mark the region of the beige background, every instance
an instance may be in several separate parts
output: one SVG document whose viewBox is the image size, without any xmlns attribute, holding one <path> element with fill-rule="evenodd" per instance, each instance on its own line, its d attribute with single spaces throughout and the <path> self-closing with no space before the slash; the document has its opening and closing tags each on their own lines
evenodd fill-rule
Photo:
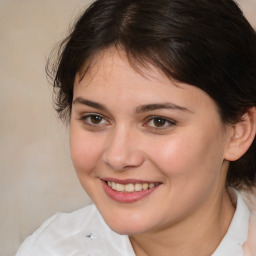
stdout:
<svg viewBox="0 0 256 256">
<path fill-rule="evenodd" d="M 87 5 L 91 1 L 81 0 L 0 0 L 0 84 L 1 88 L 0 99 L 0 196 L 1 203 L 0 214 L 0 256 L 13 256 L 20 243 L 48 217 L 58 211 L 70 211 L 89 203 L 89 199 L 83 191 L 76 177 L 69 157 L 68 138 L 68 129 L 56 117 L 52 105 L 51 87 L 47 82 L 44 70 L 46 59 L 55 43 L 65 36 L 70 23 Z M 251 22 L 256 26 L 256 0 L 240 0 L 243 7 Z"/>
</svg>

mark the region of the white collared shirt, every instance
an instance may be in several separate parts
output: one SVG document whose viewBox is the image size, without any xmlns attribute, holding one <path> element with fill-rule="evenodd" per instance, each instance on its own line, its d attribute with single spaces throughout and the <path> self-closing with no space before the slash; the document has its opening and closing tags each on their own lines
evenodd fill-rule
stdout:
<svg viewBox="0 0 256 256">
<path fill-rule="evenodd" d="M 247 241 L 249 220 L 250 212 L 248 208 L 240 194 L 237 191 L 236 194 L 237 200 L 236 205 L 236 210 L 228 230 L 226 234 L 219 245 L 215 251 L 212 255 L 213 256 L 242 256 L 243 254 L 243 249 L 242 247 L 245 241 Z"/>
<path fill-rule="evenodd" d="M 120 235 L 112 231 L 107 225 L 94 205 L 91 205 L 71 213 L 59 213 L 53 216 L 41 225 L 42 226 L 24 241 L 17 253 L 16 256 L 135 256 L 133 249 L 128 236 L 124 235 Z M 243 256 L 243 250 L 242 245 L 247 240 L 250 211 L 240 194 L 236 191 L 237 199 L 237 205 L 236 210 L 229 228 L 225 236 L 212 256 Z"/>
</svg>

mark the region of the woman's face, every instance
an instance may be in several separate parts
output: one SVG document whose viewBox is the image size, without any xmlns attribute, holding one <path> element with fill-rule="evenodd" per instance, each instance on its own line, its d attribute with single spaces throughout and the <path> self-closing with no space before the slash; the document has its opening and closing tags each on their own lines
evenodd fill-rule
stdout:
<svg viewBox="0 0 256 256">
<path fill-rule="evenodd" d="M 74 95 L 70 127 L 70 135 L 71 155 L 79 180 L 84 188 L 96 205 L 109 226 L 118 233 L 127 234 L 134 234 L 157 230 L 202 214 L 210 210 L 213 204 L 223 192 L 227 167 L 224 157 L 228 139 L 228 134 L 227 130 L 220 120 L 216 105 L 210 97 L 198 88 L 185 84 L 172 82 L 153 67 L 141 75 L 130 67 L 125 56 L 109 50 L 100 56 L 82 80 L 77 75 L 74 86 Z"/>
</svg>

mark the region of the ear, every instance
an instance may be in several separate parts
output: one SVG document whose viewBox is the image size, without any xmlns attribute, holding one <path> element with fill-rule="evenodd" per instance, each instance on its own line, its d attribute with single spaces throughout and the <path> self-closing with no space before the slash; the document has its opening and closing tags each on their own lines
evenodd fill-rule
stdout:
<svg viewBox="0 0 256 256">
<path fill-rule="evenodd" d="M 227 147 L 225 151 L 224 158 L 229 161 L 235 161 L 242 157 L 250 147 L 255 137 L 256 131 L 256 111 L 255 107 L 251 107 L 243 116 L 242 119 L 238 123 L 230 125 L 228 128 L 230 132 L 230 136 L 229 138 Z"/>
</svg>

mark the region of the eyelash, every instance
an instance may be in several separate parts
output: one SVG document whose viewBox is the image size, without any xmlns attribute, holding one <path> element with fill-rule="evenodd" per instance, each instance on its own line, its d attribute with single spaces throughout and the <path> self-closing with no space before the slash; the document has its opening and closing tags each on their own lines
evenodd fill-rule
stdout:
<svg viewBox="0 0 256 256">
<path fill-rule="evenodd" d="M 105 122 L 107 122 L 106 118 L 104 116 L 94 113 L 96 114 L 92 113 L 90 114 L 88 114 L 81 117 L 80 119 L 83 123 L 87 125 L 96 127 L 101 125 L 100 123 L 96 123 L 96 124 L 92 122 L 92 118 L 94 117 L 95 118 L 99 118 L 101 122 L 103 119 L 105 124 Z M 89 122 L 88 119 L 91 119 Z"/>
<path fill-rule="evenodd" d="M 148 118 L 146 122 L 148 124 L 151 122 L 157 121 L 164 122 L 163 126 L 159 127 L 158 128 L 155 124 L 155 126 L 152 125 L 152 126 L 149 125 L 152 128 L 156 130 L 163 130 L 175 125 L 176 125 L 176 122 L 173 120 L 160 116 L 154 116 L 149 118 Z"/>
<path fill-rule="evenodd" d="M 176 121 L 160 116 L 150 116 L 152 117 L 147 118 L 143 125 L 143 127 L 148 127 L 157 131 L 164 130 L 176 125 L 177 124 Z M 104 126 L 109 123 L 105 117 L 99 114 L 95 113 L 91 113 L 81 117 L 80 120 L 86 125 L 93 127 L 100 128 L 103 126 Z M 155 125 L 151 125 L 149 124 L 155 121 L 158 121 L 163 122 L 163 126 L 158 127 Z M 99 123 L 94 123 L 92 122 L 92 118 L 97 118 L 99 121 Z M 103 124 L 101 123 L 103 120 Z"/>
</svg>

